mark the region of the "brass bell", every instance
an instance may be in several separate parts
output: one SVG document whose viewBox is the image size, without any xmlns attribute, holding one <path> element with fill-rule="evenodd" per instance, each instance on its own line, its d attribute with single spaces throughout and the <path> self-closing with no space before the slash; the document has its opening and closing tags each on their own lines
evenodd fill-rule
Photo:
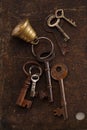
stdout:
<svg viewBox="0 0 87 130">
<path fill-rule="evenodd" d="M 14 28 L 12 32 L 12 36 L 15 36 L 20 38 L 27 42 L 31 43 L 32 44 L 37 44 L 38 42 L 36 33 L 30 24 L 28 20 L 24 20 L 26 21 L 20 23 Z"/>
</svg>

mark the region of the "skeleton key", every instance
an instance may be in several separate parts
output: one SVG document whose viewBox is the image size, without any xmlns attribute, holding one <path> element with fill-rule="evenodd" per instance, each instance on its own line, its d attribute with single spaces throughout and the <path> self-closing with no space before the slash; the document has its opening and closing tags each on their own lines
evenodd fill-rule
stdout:
<svg viewBox="0 0 87 130">
<path fill-rule="evenodd" d="M 49 61 L 53 59 L 55 55 L 55 53 L 52 54 L 52 55 L 47 58 L 44 57 L 44 59 L 41 59 L 41 56 L 40 59 L 38 59 L 42 62 L 44 62 L 46 74 L 48 86 L 50 94 L 50 102 L 53 102 L 53 97 L 52 86 L 51 79 L 50 68 Z M 47 52 L 42 52 L 42 54 L 40 55 L 48 54 L 46 56 L 50 54 Z"/>
<path fill-rule="evenodd" d="M 60 26 L 59 24 L 60 20 L 61 19 L 56 18 L 55 15 L 52 15 L 48 18 L 47 23 L 49 27 L 55 27 L 62 33 L 65 38 L 63 39 L 66 41 L 68 41 L 70 38 Z M 55 22 L 52 22 L 53 21 Z"/>
<path fill-rule="evenodd" d="M 25 99 L 26 94 L 28 89 L 30 85 L 30 81 L 31 79 L 30 74 L 27 79 L 26 79 L 23 87 L 22 88 L 18 98 L 16 102 L 16 104 L 22 107 L 30 108 L 32 104 L 32 101 L 30 100 Z"/>
<path fill-rule="evenodd" d="M 33 74 L 31 77 L 32 84 L 30 93 L 30 97 L 35 97 L 36 93 L 35 90 L 36 86 L 36 82 L 37 83 L 39 79 L 39 75 L 37 74 Z"/>
<path fill-rule="evenodd" d="M 65 20 L 70 24 L 75 27 L 77 26 L 75 22 L 76 21 L 71 20 L 66 17 L 65 18 L 64 11 L 63 9 L 59 9 L 55 11 L 55 14 L 56 18 L 61 19 L 61 18 Z"/>
<path fill-rule="evenodd" d="M 50 42 L 51 47 L 51 49 L 49 45 L 49 48 L 44 48 L 46 49 L 45 50 L 40 51 L 42 52 L 36 51 L 35 52 L 35 47 L 37 47 L 32 45 L 32 51 L 33 55 L 37 58 L 38 61 L 43 62 L 44 62 L 46 74 L 47 78 L 48 86 L 50 93 L 50 102 L 53 102 L 53 98 L 52 85 L 51 81 L 50 68 L 49 61 L 53 59 L 55 55 L 54 52 L 54 44 L 53 43 L 49 38 L 45 37 L 41 37 L 40 36 L 39 41 L 40 42 L 41 39 L 48 41 L 49 44 Z M 46 47 L 45 42 L 43 42 L 44 46 Z M 48 50 L 50 51 L 46 50 L 47 49 L 50 49 Z M 38 45 L 39 47 L 40 43 Z M 47 45 L 47 42 L 46 43 Z M 42 45 L 42 42 L 41 44 Z"/>
<path fill-rule="evenodd" d="M 58 80 L 60 84 L 61 96 L 61 108 L 58 108 L 54 110 L 54 115 L 60 116 L 63 115 L 65 120 L 66 119 L 68 118 L 67 105 L 66 99 L 65 96 L 64 86 L 63 79 L 67 76 L 68 70 L 66 66 L 67 65 L 61 64 L 57 64 L 53 66 L 51 70 L 51 75 L 53 79 Z"/>
</svg>

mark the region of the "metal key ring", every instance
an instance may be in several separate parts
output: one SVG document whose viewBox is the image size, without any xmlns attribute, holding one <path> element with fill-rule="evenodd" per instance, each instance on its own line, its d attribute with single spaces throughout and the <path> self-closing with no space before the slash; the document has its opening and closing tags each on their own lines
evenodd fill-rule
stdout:
<svg viewBox="0 0 87 130">
<path fill-rule="evenodd" d="M 28 72 L 27 73 L 26 66 L 29 65 L 36 65 L 40 67 L 40 64 L 38 62 L 34 61 L 26 61 L 28 62 L 24 63 L 23 68 L 24 73 L 28 76 L 31 74 Z"/>
<path fill-rule="evenodd" d="M 52 15 L 48 18 L 47 23 L 49 27 L 54 27 L 59 24 L 60 21 L 61 20 L 54 15 Z M 53 18 L 54 19 L 56 19 L 56 22 L 52 23 Z"/>
<path fill-rule="evenodd" d="M 46 56 L 41 58 L 42 60 L 45 59 L 46 59 L 51 56 L 54 51 L 54 44 L 53 43 L 49 38 L 45 37 L 39 37 L 38 40 L 40 41 L 42 39 L 48 40 L 51 45 L 51 50 L 49 54 L 49 55 Z M 32 51 L 33 55 L 39 59 L 39 57 L 37 57 L 37 53 L 36 55 L 34 48 L 36 45 L 32 45 Z"/>
<path fill-rule="evenodd" d="M 37 74 L 39 76 L 41 76 L 42 72 L 42 71 L 41 67 L 36 65 L 31 65 L 33 66 L 30 66 L 29 70 L 29 74 L 32 75 L 32 70 L 35 68 L 39 70 L 39 72 L 38 73 L 34 73 Z M 34 74 L 33 74 L 33 75 L 34 75 Z"/>
</svg>

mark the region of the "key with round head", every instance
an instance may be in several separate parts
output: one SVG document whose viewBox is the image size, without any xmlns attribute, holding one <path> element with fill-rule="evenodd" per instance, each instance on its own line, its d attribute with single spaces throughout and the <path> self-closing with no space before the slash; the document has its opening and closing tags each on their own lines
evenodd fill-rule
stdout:
<svg viewBox="0 0 87 130">
<path fill-rule="evenodd" d="M 36 83 L 37 83 L 39 79 L 39 75 L 37 74 L 33 74 L 31 77 L 32 84 L 30 93 L 30 97 L 35 97 L 36 93 L 35 91 L 36 87 Z"/>
<path fill-rule="evenodd" d="M 49 18 L 47 20 L 47 25 L 50 27 L 55 27 L 61 32 L 64 37 L 64 40 L 67 41 L 70 39 L 70 38 L 60 26 L 59 23 L 60 23 L 60 19 L 55 17 L 55 15 L 53 15 L 49 16 Z"/>
<path fill-rule="evenodd" d="M 63 79 L 67 76 L 68 72 L 67 66 L 64 64 L 57 64 L 53 66 L 51 70 L 51 75 L 54 80 L 58 80 L 60 85 L 61 95 L 61 108 L 58 108 L 54 110 L 54 114 L 58 116 L 59 116 L 63 115 L 65 120 L 66 119 L 68 118 L 67 105 L 65 94 L 64 87 Z"/>
<path fill-rule="evenodd" d="M 39 62 L 43 62 L 45 66 L 46 75 L 47 79 L 48 86 L 50 94 L 50 102 L 53 102 L 53 98 L 52 85 L 51 81 L 50 66 L 49 61 L 51 61 L 54 57 L 55 56 L 54 51 L 54 44 L 53 43 L 49 38 L 45 37 L 40 37 L 39 39 L 39 44 L 35 46 L 32 45 L 32 52 L 35 57 L 36 57 Z M 43 44 L 46 48 L 43 50 L 42 48 L 41 51 L 36 51 L 36 48 L 39 48 L 40 46 L 41 45 L 41 48 Z M 41 41 L 42 40 L 44 40 L 44 42 L 42 42 Z M 48 49 L 47 46 L 47 45 L 49 45 Z M 41 42 L 41 43 L 40 45 L 40 41 Z M 51 45 L 51 49 L 50 47 Z"/>
<path fill-rule="evenodd" d="M 55 14 L 56 18 L 61 19 L 61 18 L 65 20 L 70 24 L 75 27 L 77 26 L 75 22 L 76 21 L 71 20 L 66 17 L 65 18 L 64 11 L 63 9 L 59 9 L 55 11 Z"/>
</svg>

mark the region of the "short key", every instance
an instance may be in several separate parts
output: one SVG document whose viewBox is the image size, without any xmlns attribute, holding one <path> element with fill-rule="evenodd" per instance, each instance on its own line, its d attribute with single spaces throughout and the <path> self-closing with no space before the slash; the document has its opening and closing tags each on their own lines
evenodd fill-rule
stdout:
<svg viewBox="0 0 87 130">
<path fill-rule="evenodd" d="M 75 27 L 77 26 L 75 22 L 76 21 L 71 20 L 66 17 L 65 18 L 64 11 L 63 9 L 59 9 L 55 11 L 55 14 L 56 18 L 61 19 L 62 18 L 68 22 L 70 24 Z"/>
<path fill-rule="evenodd" d="M 35 97 L 36 93 L 35 91 L 36 87 L 36 83 L 37 83 L 39 79 L 39 75 L 37 74 L 33 74 L 31 77 L 32 84 L 30 93 L 30 97 Z"/>
<path fill-rule="evenodd" d="M 59 24 L 60 20 L 61 19 L 56 18 L 55 15 L 52 15 L 48 18 L 47 23 L 49 27 L 55 27 L 62 33 L 65 38 L 63 39 L 66 41 L 68 41 L 70 38 L 60 26 Z M 54 20 L 56 20 L 53 24 L 52 21 Z"/>
<path fill-rule="evenodd" d="M 30 74 L 25 81 L 23 86 L 21 90 L 17 100 L 16 103 L 17 105 L 23 107 L 30 108 L 32 104 L 32 101 L 31 100 L 25 99 L 26 94 L 30 86 L 30 81 L 31 79 Z"/>
<path fill-rule="evenodd" d="M 56 108 L 54 111 L 54 115 L 60 116 L 63 115 L 65 120 L 68 118 L 67 106 L 67 102 L 66 101 L 64 88 L 63 79 L 67 76 L 68 70 L 66 66 L 67 65 L 61 64 L 57 64 L 53 66 L 51 70 L 51 75 L 53 79 L 58 80 L 60 84 L 61 96 L 61 108 Z"/>
</svg>

